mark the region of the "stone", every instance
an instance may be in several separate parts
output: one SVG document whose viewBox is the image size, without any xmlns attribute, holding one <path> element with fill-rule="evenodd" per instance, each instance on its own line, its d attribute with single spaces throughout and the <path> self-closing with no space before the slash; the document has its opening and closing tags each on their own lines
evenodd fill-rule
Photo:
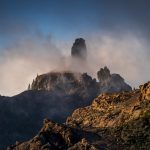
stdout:
<svg viewBox="0 0 150 150">
<path fill-rule="evenodd" d="M 98 150 L 97 148 L 88 142 L 85 138 L 81 138 L 87 133 L 83 133 L 79 131 L 81 130 L 76 130 L 66 126 L 67 125 L 60 124 L 45 118 L 43 126 L 39 133 L 32 139 L 26 142 L 16 144 L 8 147 L 7 149 L 10 150 L 30 150 L 30 149 L 34 150 L 41 149 L 54 150 L 58 149 L 63 150 L 72 150 L 81 149 L 83 148 L 85 150 Z"/>
<path fill-rule="evenodd" d="M 99 81 L 99 87 L 100 93 L 107 92 L 113 93 L 114 92 L 130 91 L 133 89 L 124 81 L 124 79 L 118 74 L 111 74 L 109 69 L 105 66 L 105 67 L 100 69 L 97 73 L 97 77 Z"/>
<path fill-rule="evenodd" d="M 150 82 L 145 83 L 144 85 L 140 86 L 141 94 L 141 99 L 144 100 L 150 100 Z"/>
<path fill-rule="evenodd" d="M 99 81 L 100 82 L 104 82 L 105 80 L 109 80 L 111 77 L 110 71 L 105 65 L 105 67 L 100 69 L 97 73 L 97 77 Z"/>
<path fill-rule="evenodd" d="M 71 55 L 73 58 L 86 59 L 87 55 L 87 51 L 85 41 L 83 38 L 77 38 L 74 43 L 71 49 Z"/>
</svg>

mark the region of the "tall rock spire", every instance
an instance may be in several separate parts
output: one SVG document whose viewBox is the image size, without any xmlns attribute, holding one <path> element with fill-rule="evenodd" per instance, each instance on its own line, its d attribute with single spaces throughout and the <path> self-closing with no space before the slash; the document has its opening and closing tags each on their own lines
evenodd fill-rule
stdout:
<svg viewBox="0 0 150 150">
<path fill-rule="evenodd" d="M 83 38 L 77 38 L 74 43 L 71 50 L 71 56 L 74 58 L 78 58 L 84 60 L 82 59 L 86 59 L 87 53 L 87 51 L 85 41 Z"/>
</svg>

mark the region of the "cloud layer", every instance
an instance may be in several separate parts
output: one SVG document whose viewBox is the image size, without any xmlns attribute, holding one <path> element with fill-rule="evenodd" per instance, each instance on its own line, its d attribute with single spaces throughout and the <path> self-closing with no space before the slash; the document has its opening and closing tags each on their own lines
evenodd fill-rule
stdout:
<svg viewBox="0 0 150 150">
<path fill-rule="evenodd" d="M 30 39 L 22 40 L 18 41 L 15 45 L 11 46 L 2 50 L 3 53 L 0 57 L 0 93 L 3 95 L 14 95 L 25 90 L 30 82 L 35 78 L 37 74 L 41 74 L 46 73 L 50 71 L 62 71 L 67 70 L 74 71 L 87 72 L 94 77 L 96 77 L 96 73 L 101 67 L 108 66 L 112 73 L 118 73 L 122 75 L 128 83 L 135 87 L 149 80 L 150 71 L 148 67 L 150 65 L 150 61 L 147 56 L 148 45 L 145 44 L 142 39 L 130 33 L 126 33 L 119 35 L 110 34 L 105 32 L 106 33 L 94 33 L 86 38 L 86 42 L 88 51 L 88 58 L 86 62 L 83 62 L 72 60 L 70 56 L 71 48 L 73 42 L 58 41 L 54 41 L 50 36 L 46 37 L 41 36 L 34 40 Z"/>
</svg>

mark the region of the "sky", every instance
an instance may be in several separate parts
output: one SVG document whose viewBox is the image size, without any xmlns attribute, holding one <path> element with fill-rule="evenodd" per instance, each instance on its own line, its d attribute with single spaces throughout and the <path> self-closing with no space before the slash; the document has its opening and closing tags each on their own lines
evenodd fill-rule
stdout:
<svg viewBox="0 0 150 150">
<path fill-rule="evenodd" d="M 0 0 L 0 94 L 11 96 L 26 90 L 28 84 L 32 82 L 33 78 L 35 78 L 37 74 L 40 74 L 55 70 L 69 70 L 87 72 L 94 77 L 96 77 L 96 73 L 101 67 L 108 66 L 112 73 L 119 73 L 125 80 L 129 84 L 133 87 L 137 87 L 141 84 L 150 80 L 150 49 L 149 51 L 150 43 L 150 0 L 69 0 L 4 0 Z M 88 51 L 88 57 L 86 67 L 79 64 L 74 65 L 70 58 L 70 50 L 75 39 L 80 37 L 84 38 L 86 42 Z"/>
</svg>

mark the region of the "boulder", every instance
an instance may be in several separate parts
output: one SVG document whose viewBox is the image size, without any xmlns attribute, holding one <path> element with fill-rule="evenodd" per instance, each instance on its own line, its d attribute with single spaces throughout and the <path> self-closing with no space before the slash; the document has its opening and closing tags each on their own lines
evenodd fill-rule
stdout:
<svg viewBox="0 0 150 150">
<path fill-rule="evenodd" d="M 144 100 L 150 100 L 150 82 L 145 83 L 144 85 L 140 86 L 141 94 L 141 99 Z"/>
</svg>

